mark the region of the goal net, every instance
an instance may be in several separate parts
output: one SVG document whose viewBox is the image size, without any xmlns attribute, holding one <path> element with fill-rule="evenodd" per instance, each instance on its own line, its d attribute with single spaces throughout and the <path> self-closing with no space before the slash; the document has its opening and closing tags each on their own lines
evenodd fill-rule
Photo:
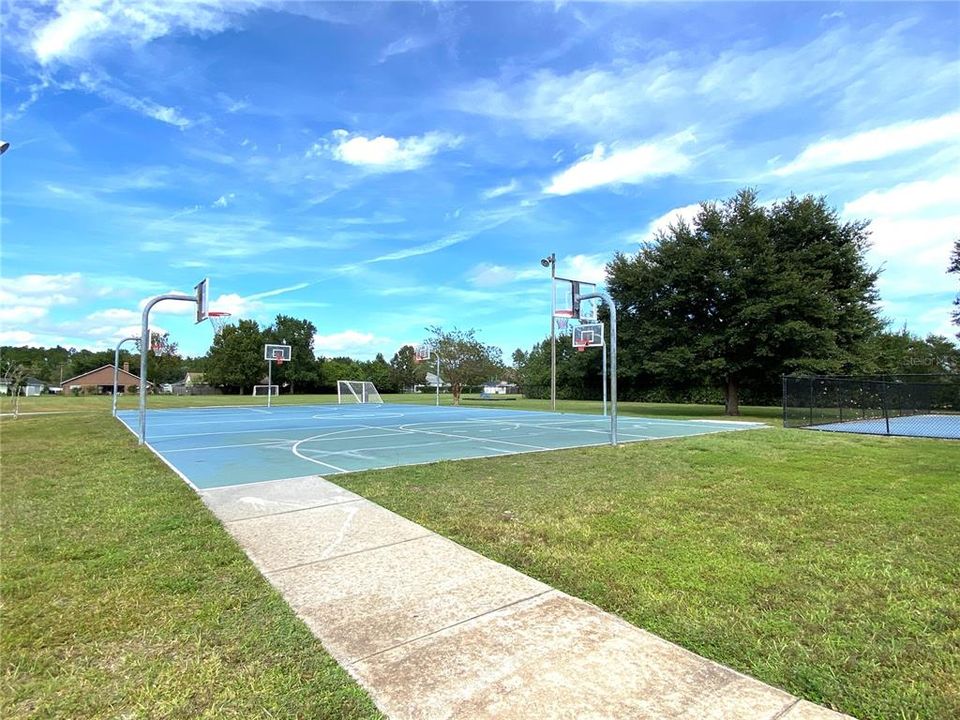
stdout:
<svg viewBox="0 0 960 720">
<path fill-rule="evenodd" d="M 362 404 L 373 403 L 383 403 L 382 398 L 372 382 L 364 381 L 353 381 L 339 380 L 337 384 L 338 400 L 338 404 L 351 404 L 358 403 Z"/>
<path fill-rule="evenodd" d="M 252 395 L 255 396 L 264 396 L 269 395 L 274 397 L 279 395 L 279 385 L 254 385 Z"/>
</svg>

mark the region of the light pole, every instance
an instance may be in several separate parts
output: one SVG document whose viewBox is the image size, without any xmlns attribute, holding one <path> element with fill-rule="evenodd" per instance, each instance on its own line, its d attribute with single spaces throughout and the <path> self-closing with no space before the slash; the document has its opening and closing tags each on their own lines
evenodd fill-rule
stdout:
<svg viewBox="0 0 960 720">
<path fill-rule="evenodd" d="M 551 268 L 551 407 L 552 411 L 556 412 L 556 320 L 555 316 L 556 306 L 556 292 L 555 288 L 556 270 L 556 257 L 555 253 L 551 253 L 548 257 L 541 259 L 541 265 L 546 268 Z"/>
</svg>

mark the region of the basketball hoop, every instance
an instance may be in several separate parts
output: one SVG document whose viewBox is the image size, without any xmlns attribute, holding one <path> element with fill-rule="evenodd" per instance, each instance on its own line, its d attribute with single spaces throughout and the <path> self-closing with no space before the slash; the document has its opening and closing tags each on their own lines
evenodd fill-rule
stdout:
<svg viewBox="0 0 960 720">
<path fill-rule="evenodd" d="M 574 343 L 574 346 L 578 352 L 585 352 L 585 351 L 588 346 L 586 342 L 584 341 L 585 342 L 580 342 Z"/>
<path fill-rule="evenodd" d="M 224 311 L 209 311 L 207 314 L 207 318 L 213 327 L 216 335 L 222 331 L 232 314 Z"/>
<path fill-rule="evenodd" d="M 277 366 L 282 366 L 283 362 L 284 362 L 283 353 L 281 350 L 275 350 L 273 359 Z"/>
</svg>

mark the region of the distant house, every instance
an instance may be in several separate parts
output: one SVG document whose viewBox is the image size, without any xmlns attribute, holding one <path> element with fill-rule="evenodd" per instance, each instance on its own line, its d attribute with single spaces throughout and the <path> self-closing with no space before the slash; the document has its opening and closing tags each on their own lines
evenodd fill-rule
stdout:
<svg viewBox="0 0 960 720">
<path fill-rule="evenodd" d="M 42 381 L 33 377 L 26 377 L 19 393 L 23 396 L 36 396 L 41 394 L 46 384 Z M 6 379 L 0 379 L 0 394 L 7 395 L 11 393 L 11 389 L 9 383 Z"/>
<path fill-rule="evenodd" d="M 204 373 L 192 372 L 187 372 L 184 378 L 180 381 L 172 385 L 172 392 L 178 396 L 187 395 L 198 395 L 221 394 L 219 388 L 214 388 L 206 383 Z"/>
<path fill-rule="evenodd" d="M 414 385 L 413 390 L 415 392 L 420 392 L 426 389 L 435 389 L 439 385 L 440 388 L 449 388 L 449 383 L 436 375 L 435 373 L 427 372 L 425 376 L 425 383 Z"/>
<path fill-rule="evenodd" d="M 520 390 L 517 384 L 506 381 L 489 381 L 483 385 L 483 394 L 488 395 L 495 395 L 499 394 L 503 395 L 512 394 L 519 394 Z"/>
<path fill-rule="evenodd" d="M 114 366 L 109 364 L 65 380 L 61 383 L 60 387 L 63 393 L 67 394 L 75 389 L 82 390 L 86 388 L 95 388 L 95 390 L 87 390 L 100 394 L 112 394 Z M 118 392 L 125 392 L 128 387 L 139 387 L 140 383 L 139 377 L 125 369 L 119 369 L 118 374 Z M 153 383 L 147 382 L 147 389 L 153 388 Z"/>
</svg>

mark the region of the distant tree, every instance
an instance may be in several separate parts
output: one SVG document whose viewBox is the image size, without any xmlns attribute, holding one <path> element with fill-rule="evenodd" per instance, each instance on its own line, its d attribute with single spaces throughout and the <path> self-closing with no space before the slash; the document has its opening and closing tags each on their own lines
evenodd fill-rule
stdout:
<svg viewBox="0 0 960 720">
<path fill-rule="evenodd" d="M 759 204 L 754 190 L 743 190 L 723 204 L 703 204 L 691 226 L 682 221 L 661 232 L 633 257 L 618 253 L 608 267 L 609 288 L 619 311 L 619 338 L 623 373 L 649 376 L 680 389 L 714 384 L 724 390 L 727 415 L 738 415 L 741 388 L 775 388 L 780 375 L 796 371 L 841 371 L 854 365 L 864 342 L 878 330 L 875 284 L 878 274 L 867 267 L 864 254 L 868 246 L 867 222 L 842 222 L 822 197 L 790 197 L 767 208 Z"/>
<path fill-rule="evenodd" d="M 405 345 L 398 350 L 390 361 L 391 377 L 391 385 L 399 392 L 424 382 L 425 376 L 433 362 L 417 363 L 415 348 L 410 345 Z"/>
<path fill-rule="evenodd" d="M 287 383 L 292 394 L 297 387 L 308 388 L 316 386 L 318 379 L 318 371 L 314 349 L 315 324 L 305 319 L 297 319 L 279 313 L 273 324 L 262 332 L 266 343 L 285 344 L 291 346 L 291 360 L 273 368 L 273 381 L 277 384 Z"/>
<path fill-rule="evenodd" d="M 557 395 L 559 399 L 596 399 L 602 396 L 602 364 L 597 350 L 578 352 L 572 347 L 572 337 L 568 334 L 557 335 Z M 517 381 L 526 397 L 543 399 L 550 397 L 550 368 L 551 356 L 550 341 L 548 338 L 534 345 L 530 352 L 514 351 L 515 363 L 519 352 L 523 355 L 523 362 L 516 366 Z"/>
<path fill-rule="evenodd" d="M 445 331 L 438 326 L 426 328 L 432 336 L 427 343 L 440 355 L 440 371 L 443 381 L 450 384 L 455 405 L 459 405 L 463 386 L 478 385 L 489 379 L 495 379 L 503 368 L 501 349 L 494 346 L 485 345 L 475 337 L 475 330 L 462 331 L 456 328 L 450 331 Z"/>
<path fill-rule="evenodd" d="M 171 339 L 169 333 L 150 332 L 150 347 L 147 354 L 147 376 L 150 381 L 156 384 L 174 383 L 182 379 L 185 372 L 182 359 L 179 354 L 179 345 Z M 138 340 L 135 344 L 136 350 L 136 361 L 132 365 L 131 370 L 138 374 L 140 358 L 140 343 Z M 113 352 L 109 351 L 109 364 L 113 364 Z"/>
<path fill-rule="evenodd" d="M 263 356 L 264 338 L 257 322 L 252 320 L 241 320 L 236 324 L 226 325 L 221 332 L 217 333 L 207 357 L 206 382 L 213 385 L 236 391 L 241 394 L 251 392 L 254 385 L 259 384 L 266 371 Z"/>
<path fill-rule="evenodd" d="M 395 391 L 391 380 L 392 373 L 390 364 L 386 361 L 382 353 L 378 353 L 374 360 L 362 363 L 362 376 L 360 379 L 371 382 L 375 385 L 380 392 L 391 392 Z"/>
<path fill-rule="evenodd" d="M 902 374 L 939 374 L 960 372 L 960 349 L 945 337 L 930 334 L 926 339 L 912 334 L 904 327 L 898 331 L 883 330 L 865 342 L 862 365 L 856 369 L 860 373 L 871 375 Z"/>
<path fill-rule="evenodd" d="M 27 378 L 27 371 L 25 367 L 19 364 L 9 361 L 4 361 L 2 368 L 2 378 L 6 386 L 7 393 L 13 397 L 13 409 L 14 419 L 18 418 L 20 407 L 20 397 Z"/>
<path fill-rule="evenodd" d="M 319 367 L 319 379 L 324 392 L 335 392 L 339 380 L 363 380 L 364 369 L 358 361 L 345 356 L 330 358 L 320 358 L 317 363 Z"/>
<path fill-rule="evenodd" d="M 954 241 L 953 251 L 951 255 L 950 264 L 948 267 L 948 273 L 960 275 L 960 237 Z M 953 312 L 952 316 L 953 324 L 960 327 L 960 290 L 952 303 L 957 308 Z M 960 340 L 960 331 L 955 335 Z"/>
</svg>

